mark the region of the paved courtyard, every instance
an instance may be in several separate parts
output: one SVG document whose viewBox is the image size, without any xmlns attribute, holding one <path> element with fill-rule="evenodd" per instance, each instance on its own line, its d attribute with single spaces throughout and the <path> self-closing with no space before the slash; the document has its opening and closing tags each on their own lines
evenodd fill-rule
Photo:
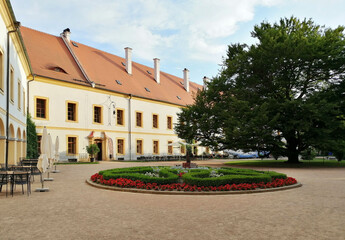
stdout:
<svg viewBox="0 0 345 240">
<path fill-rule="evenodd" d="M 142 194 L 104 190 L 92 187 L 85 183 L 85 179 L 102 169 L 146 165 L 153 165 L 152 163 L 103 162 L 97 165 L 68 165 L 58 166 L 62 173 L 51 174 L 54 178 L 54 182 L 46 182 L 45 186 L 50 187 L 50 192 L 34 192 L 28 197 L 20 192 L 18 187 L 14 197 L 6 197 L 4 192 L 0 193 L 0 239 L 134 239 L 254 239 L 345 239 L 345 169 L 320 168 L 310 169 L 273 169 L 279 172 L 283 172 L 303 183 L 301 188 L 275 192 L 251 194 L 202 196 Z M 36 177 L 32 189 L 39 187 L 38 177 Z M 155 165 L 171 165 L 176 164 L 164 162 Z M 219 162 L 209 161 L 213 165 Z"/>
</svg>

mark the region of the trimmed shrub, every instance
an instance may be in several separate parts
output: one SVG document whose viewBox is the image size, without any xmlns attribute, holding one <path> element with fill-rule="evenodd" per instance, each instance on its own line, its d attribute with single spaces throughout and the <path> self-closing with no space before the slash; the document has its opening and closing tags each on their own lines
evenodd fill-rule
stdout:
<svg viewBox="0 0 345 240">
<path fill-rule="evenodd" d="M 251 183 L 262 183 L 260 182 L 266 183 L 271 181 L 272 179 L 270 175 L 261 173 L 262 174 L 250 175 L 226 175 L 214 178 L 215 177 L 209 177 L 208 178 L 209 174 L 205 178 L 203 173 L 194 172 L 196 173 L 191 172 L 183 175 L 183 178 L 185 183 L 190 185 L 203 186 L 219 186 L 229 184 Z"/>
<path fill-rule="evenodd" d="M 284 174 L 271 171 L 258 171 L 250 169 L 227 168 L 215 169 L 210 168 L 208 169 L 189 169 L 189 172 L 182 175 L 185 184 L 208 187 L 209 186 L 217 187 L 228 184 L 257 183 L 268 183 L 275 179 L 285 179 L 288 177 Z M 168 167 L 132 167 L 130 168 L 123 168 L 100 171 L 99 174 L 102 175 L 105 180 L 122 178 L 134 181 L 139 180 L 145 183 L 170 184 L 177 183 L 179 176 L 179 170 Z M 217 174 L 223 174 L 223 176 L 215 177 L 210 177 L 211 171 L 216 171 Z M 148 172 L 152 173 L 157 172 L 160 177 L 153 177 L 144 174 Z"/>
<path fill-rule="evenodd" d="M 272 178 L 273 179 L 286 179 L 287 177 L 287 175 L 285 174 L 272 171 L 268 171 L 263 173 L 270 175 Z"/>
<path fill-rule="evenodd" d="M 160 177 L 152 177 L 144 174 L 147 172 L 154 172 L 153 168 L 151 167 L 134 167 L 132 168 L 125 168 L 113 169 L 101 171 L 100 170 L 99 174 L 104 176 L 102 177 L 107 180 L 111 179 L 124 178 L 129 179 L 135 181 L 135 180 L 139 180 L 145 183 L 146 183 L 169 184 L 177 182 L 178 177 L 174 172 L 170 171 L 172 169 L 162 168 L 160 169 L 159 174 Z"/>
</svg>

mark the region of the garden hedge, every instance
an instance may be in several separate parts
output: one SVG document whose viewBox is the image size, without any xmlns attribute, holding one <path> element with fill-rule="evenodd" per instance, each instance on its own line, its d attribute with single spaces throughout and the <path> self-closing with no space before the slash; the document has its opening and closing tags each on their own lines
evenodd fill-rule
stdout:
<svg viewBox="0 0 345 240">
<path fill-rule="evenodd" d="M 178 176 L 175 172 L 177 171 L 170 171 L 174 169 L 162 168 L 161 168 L 159 172 L 159 177 L 152 177 L 144 174 L 147 172 L 151 172 L 152 174 L 155 170 L 151 167 L 133 167 L 131 168 L 125 168 L 113 169 L 101 171 L 100 170 L 99 174 L 104 176 L 102 177 L 107 180 L 110 179 L 124 178 L 134 180 L 140 180 L 146 183 L 169 184 L 177 182 L 178 178 Z"/>
<path fill-rule="evenodd" d="M 229 184 L 252 183 L 258 183 L 262 182 L 266 183 L 272 181 L 272 177 L 269 175 L 264 173 L 245 171 L 241 175 L 236 171 L 230 171 L 232 170 L 226 171 L 225 169 L 221 169 L 217 172 L 225 175 L 218 177 L 209 177 L 210 170 L 206 170 L 194 171 L 187 173 L 183 175 L 184 182 L 190 185 L 203 186 L 219 186 Z M 255 170 L 250 170 L 253 171 Z"/>
<path fill-rule="evenodd" d="M 105 180 L 122 178 L 129 179 L 134 181 L 139 180 L 145 183 L 170 184 L 178 182 L 179 176 L 178 177 L 179 172 L 185 172 L 182 177 L 185 184 L 201 186 L 219 186 L 229 184 L 254 183 L 268 183 L 275 179 L 285 179 L 288 177 L 284 174 L 271 171 L 258 171 L 250 169 L 225 168 L 215 169 L 210 168 L 200 169 L 179 169 L 167 167 L 149 167 L 140 167 L 122 168 L 100 171 L 99 173 Z M 218 174 L 223 174 L 223 176 L 215 177 L 210 177 L 211 171 L 215 171 Z M 153 173 L 158 173 L 160 177 L 145 175 L 146 172 Z"/>
</svg>

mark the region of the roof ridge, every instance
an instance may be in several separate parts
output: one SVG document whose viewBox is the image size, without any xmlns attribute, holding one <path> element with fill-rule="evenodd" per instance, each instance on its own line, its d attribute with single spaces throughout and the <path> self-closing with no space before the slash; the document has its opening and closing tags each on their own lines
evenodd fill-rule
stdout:
<svg viewBox="0 0 345 240">
<path fill-rule="evenodd" d="M 189 82 L 191 92 L 186 91 L 183 86 L 184 80 L 182 77 L 171 74 L 160 70 L 161 80 L 160 84 L 156 83 L 153 77 L 154 70 L 153 61 L 151 66 L 146 65 L 132 60 L 133 67 L 137 70 L 133 70 L 133 75 L 129 75 L 121 62 L 125 62 L 125 58 L 110 52 L 103 50 L 72 40 L 65 44 L 61 36 L 57 36 L 26 27 L 23 27 L 23 31 L 27 33 L 26 37 L 30 47 L 30 51 L 34 59 L 35 73 L 47 77 L 75 83 L 74 78 L 85 80 L 80 68 L 72 56 L 67 46 L 71 47 L 91 81 L 96 84 L 103 84 L 104 87 L 97 87 L 113 91 L 159 101 L 169 102 L 175 104 L 182 105 L 191 104 L 194 100 L 194 96 L 198 89 L 202 89 L 202 85 L 192 81 Z M 66 63 L 70 71 L 68 75 L 63 75 L 43 67 L 52 62 L 58 64 Z M 69 58 L 68 63 L 63 59 L 65 55 Z M 117 83 L 115 80 L 121 81 L 122 84 Z M 149 92 L 144 88 L 148 88 L 152 91 Z M 40 51 L 43 47 L 44 52 Z"/>
<path fill-rule="evenodd" d="M 125 61 L 125 58 L 123 57 L 110 52 L 105 51 L 92 46 L 88 45 L 82 43 L 71 39 L 71 42 L 74 42 L 78 44 L 78 46 L 81 45 L 85 47 L 99 51 L 103 53 L 104 53 L 121 58 L 122 59 Z M 34 29 L 29 27 L 24 26 L 22 27 L 27 28 L 37 32 L 42 33 L 46 35 L 49 35 L 57 38 L 61 38 L 61 36 L 57 36 L 52 34 L 43 32 L 39 30 Z M 154 70 L 154 67 L 148 66 L 144 64 L 132 60 L 132 64 L 137 64 L 144 67 L 149 68 L 152 70 Z M 167 72 L 160 70 L 160 72 L 166 74 L 170 76 L 176 77 L 182 80 L 183 80 L 183 77 L 177 76 Z M 193 81 L 190 81 L 190 83 L 197 84 L 195 85 L 201 86 L 201 85 Z"/>
</svg>

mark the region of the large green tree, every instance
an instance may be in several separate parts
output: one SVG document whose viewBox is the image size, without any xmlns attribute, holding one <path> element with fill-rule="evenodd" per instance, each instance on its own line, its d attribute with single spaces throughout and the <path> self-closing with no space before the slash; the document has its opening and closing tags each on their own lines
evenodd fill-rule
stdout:
<svg viewBox="0 0 345 240">
<path fill-rule="evenodd" d="M 322 27 L 316 24 L 311 20 L 299 20 L 292 17 L 281 19 L 279 23 L 272 24 L 264 22 L 254 27 L 252 37 L 257 38 L 257 43 L 249 46 L 245 44 L 233 44 L 228 47 L 227 57 L 224 61 L 221 73 L 208 84 L 207 88 L 197 94 L 194 105 L 188 106 L 179 115 L 179 121 L 175 129 L 180 138 L 193 138 L 215 149 L 234 149 L 268 151 L 276 155 L 287 156 L 289 162 L 298 162 L 299 153 L 311 146 L 321 149 L 331 149 L 332 144 L 337 150 L 342 149 L 344 138 L 344 100 L 345 50 L 344 27 L 333 29 Z"/>
</svg>

